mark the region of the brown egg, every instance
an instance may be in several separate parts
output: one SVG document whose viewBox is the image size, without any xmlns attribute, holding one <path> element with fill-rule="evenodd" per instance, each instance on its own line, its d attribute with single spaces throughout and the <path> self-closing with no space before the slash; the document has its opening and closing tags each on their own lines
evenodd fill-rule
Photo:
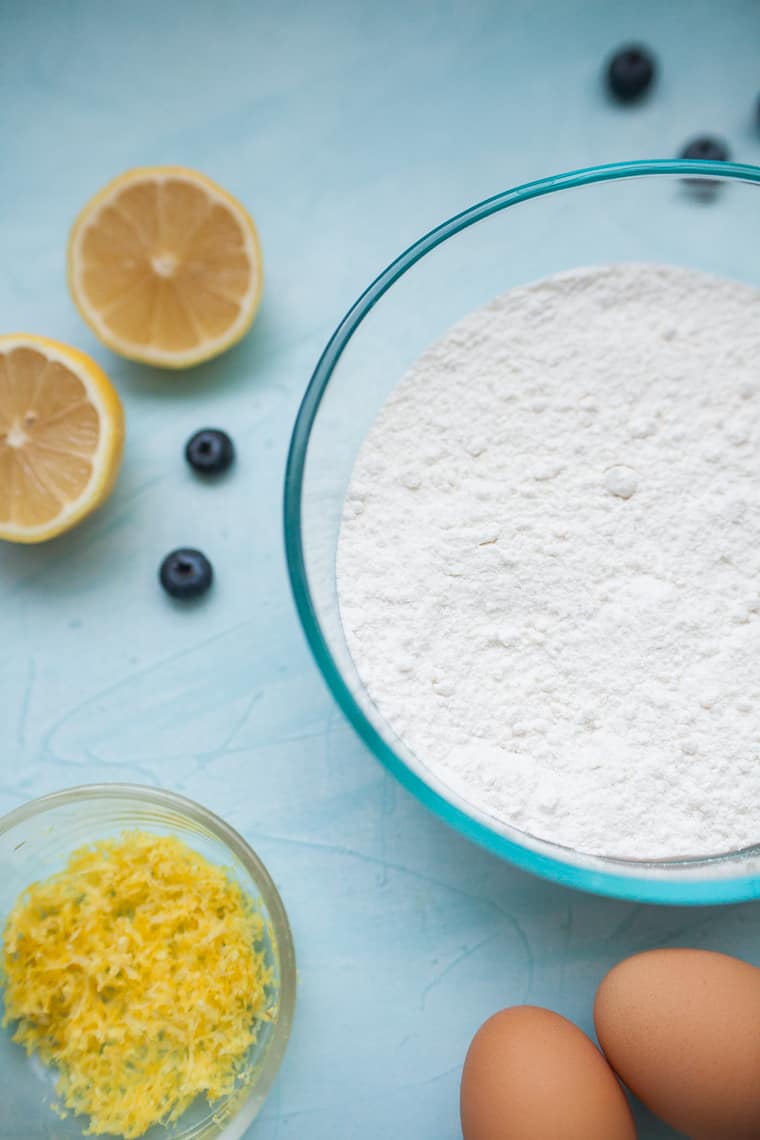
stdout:
<svg viewBox="0 0 760 1140">
<path fill-rule="evenodd" d="M 572 1023 L 551 1011 L 529 1005 L 502 1010 L 484 1023 L 474 1037 L 465 1059 L 460 1094 L 461 1121 L 464 1140 L 636 1140 L 636 1131 L 624 1093 L 614 1074 L 592 1041 Z"/>
<path fill-rule="evenodd" d="M 760 1140 L 760 969 L 726 955 L 701 950 L 665 949 L 641 953 L 618 964 L 604 979 L 595 998 L 595 1022 L 599 1040 L 610 1063 L 635 1094 L 657 1115 L 693 1140 Z"/>
</svg>

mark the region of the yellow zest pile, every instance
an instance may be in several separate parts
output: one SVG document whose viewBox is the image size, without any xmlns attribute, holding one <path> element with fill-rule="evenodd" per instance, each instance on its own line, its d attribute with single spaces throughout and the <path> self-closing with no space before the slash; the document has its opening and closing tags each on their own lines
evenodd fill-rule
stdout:
<svg viewBox="0 0 760 1140">
<path fill-rule="evenodd" d="M 233 1092 L 237 1078 L 245 1075 L 246 1055 L 256 1036 L 256 1022 L 273 1018 L 267 993 L 272 976 L 257 945 L 265 932 L 263 920 L 237 882 L 176 838 L 129 831 L 118 840 L 106 840 L 74 851 L 62 873 L 31 886 L 18 900 L 5 927 L 3 949 L 5 1008 L 3 1025 L 18 1021 L 13 1039 L 59 1069 L 58 1094 L 65 1109 L 90 1115 L 89 1133 L 139 1137 L 155 1122 L 173 1123 L 200 1093 L 212 1102 Z"/>
</svg>

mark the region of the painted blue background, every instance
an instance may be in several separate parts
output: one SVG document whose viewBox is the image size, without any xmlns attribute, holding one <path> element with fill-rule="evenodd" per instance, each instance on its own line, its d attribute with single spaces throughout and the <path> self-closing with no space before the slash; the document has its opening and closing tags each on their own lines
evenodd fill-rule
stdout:
<svg viewBox="0 0 760 1140">
<path fill-rule="evenodd" d="M 291 915 L 300 963 L 300 1000 L 292 1043 L 275 1090 L 250 1140 L 457 1139 L 458 1074 L 469 1037 L 482 1019 L 505 1003 L 546 1003 L 590 1030 L 592 994 L 604 971 L 619 958 L 645 947 L 684 944 L 727 950 L 759 963 L 760 910 L 754 904 L 715 911 L 659 909 L 588 898 L 517 873 L 449 832 L 398 789 L 339 716 L 307 653 L 289 596 L 280 533 L 281 482 L 290 427 L 315 358 L 339 317 L 375 272 L 425 229 L 478 198 L 523 180 L 595 162 L 668 155 L 702 129 L 725 135 L 738 159 L 760 163 L 760 138 L 751 121 L 760 82 L 760 5 L 754 0 L 637 0 L 444 0 L 247 3 L 0 0 L 0 329 L 43 332 L 91 351 L 113 376 L 127 405 L 129 437 L 122 479 L 106 509 L 74 533 L 46 547 L 0 549 L 0 811 L 54 789 L 95 780 L 132 780 L 176 789 L 220 812 L 253 843 L 273 871 Z M 67 299 L 63 260 L 68 227 L 80 206 L 107 178 L 130 166 L 173 161 L 201 168 L 246 201 L 260 226 L 267 268 L 266 298 L 251 336 L 225 357 L 185 375 L 168 375 L 120 361 L 96 344 Z M 633 35 L 653 44 L 663 65 L 656 96 L 636 111 L 612 108 L 599 89 L 599 64 L 609 49 Z M 155 569 L 164 552 L 181 542 L 201 546 L 214 561 L 219 583 L 203 605 L 175 608 L 159 593 Z M 239 464 L 221 485 L 202 484 L 187 471 L 180 452 L 191 430 L 207 424 L 227 426 L 238 443 Z M 642 1113 L 642 1140 L 675 1135 Z"/>
</svg>

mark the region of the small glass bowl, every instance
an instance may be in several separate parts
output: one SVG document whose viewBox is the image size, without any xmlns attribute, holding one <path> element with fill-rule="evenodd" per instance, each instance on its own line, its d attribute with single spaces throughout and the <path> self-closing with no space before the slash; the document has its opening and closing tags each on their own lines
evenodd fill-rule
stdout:
<svg viewBox="0 0 760 1140">
<path fill-rule="evenodd" d="M 756 236 L 760 231 L 760 167 L 688 160 L 661 160 L 599 166 L 537 181 L 504 192 L 475 205 L 423 236 L 384 270 L 349 310 L 326 346 L 306 392 L 294 427 L 286 475 L 284 514 L 288 567 L 297 608 L 314 657 L 339 705 L 369 748 L 410 791 L 443 820 L 490 850 L 525 869 L 579 889 L 641 901 L 686 904 L 724 903 L 760 897 L 760 806 L 758 810 L 758 846 L 717 856 L 648 861 L 589 855 L 528 834 L 476 808 L 424 766 L 390 728 L 369 697 L 348 651 L 337 605 L 335 557 L 344 497 L 358 450 L 390 392 L 423 350 L 458 320 L 510 288 L 568 269 L 619 262 L 655 262 L 686 266 L 760 286 Z"/>
<path fill-rule="evenodd" d="M 70 853 L 79 846 L 133 829 L 177 836 L 212 863 L 222 865 L 235 877 L 263 915 L 265 932 L 262 947 L 273 973 L 270 996 L 279 1013 L 274 1022 L 262 1024 L 249 1056 L 252 1078 L 242 1083 L 229 1097 L 210 1105 L 200 1097 L 173 1126 L 154 1126 L 144 1135 L 147 1140 L 238 1140 L 257 1116 L 281 1063 L 289 1037 L 295 1004 L 296 970 L 291 932 L 282 901 L 264 865 L 238 833 L 207 809 L 178 795 L 153 788 L 120 784 L 100 784 L 70 789 L 35 800 L 0 818 L 0 927 L 4 923 L 19 894 L 30 884 L 63 869 Z M 89 1118 L 69 1116 L 62 1120 L 54 1112 L 56 1073 L 11 1041 L 12 1025 L 0 1032 L 0 1136 L 5 1140 L 82 1140 Z"/>
</svg>

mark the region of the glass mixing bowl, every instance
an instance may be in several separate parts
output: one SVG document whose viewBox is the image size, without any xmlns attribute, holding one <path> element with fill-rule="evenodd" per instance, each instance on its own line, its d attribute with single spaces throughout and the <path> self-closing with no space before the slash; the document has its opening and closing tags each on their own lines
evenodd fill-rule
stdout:
<svg viewBox="0 0 760 1140">
<path fill-rule="evenodd" d="M 279 1013 L 271 1023 L 263 1023 L 248 1058 L 252 1075 L 227 1098 L 210 1105 L 200 1097 L 173 1126 L 154 1126 L 144 1135 L 146 1140 L 238 1140 L 257 1116 L 281 1063 L 289 1037 L 295 1003 L 296 969 L 290 926 L 280 896 L 264 865 L 242 837 L 220 818 L 184 797 L 153 788 L 116 784 L 104 784 L 71 789 L 32 801 L 0 819 L 0 929 L 19 894 L 33 882 L 61 870 L 72 850 L 93 840 L 118 836 L 125 830 L 136 829 L 177 836 L 207 859 L 228 869 L 256 904 L 264 919 L 265 932 L 261 948 L 273 972 L 270 996 Z M 82 1140 L 88 1118 L 68 1116 L 60 1120 L 51 1106 L 55 1101 L 55 1073 L 11 1041 L 11 1027 L 0 1032 L 0 1136 L 5 1140 Z"/>
<path fill-rule="evenodd" d="M 628 163 L 592 168 L 541 180 L 501 193 L 462 212 L 421 238 L 381 273 L 344 317 L 323 352 L 307 390 L 293 432 L 285 485 L 285 531 L 288 565 L 296 604 L 310 647 L 335 698 L 363 740 L 392 773 L 431 810 L 462 833 L 522 868 L 576 888 L 635 900 L 688 904 L 724 903 L 760 896 L 760 808 L 758 809 L 758 846 L 713 857 L 676 860 L 636 861 L 588 855 L 527 834 L 476 809 L 424 767 L 389 727 L 366 693 L 348 651 L 337 607 L 335 557 L 343 501 L 359 446 L 388 395 L 417 357 L 458 319 L 508 289 L 566 269 L 614 262 L 641 261 L 680 265 L 760 285 L 757 236 L 760 231 L 760 169 L 751 166 L 675 160 Z"/>
</svg>

